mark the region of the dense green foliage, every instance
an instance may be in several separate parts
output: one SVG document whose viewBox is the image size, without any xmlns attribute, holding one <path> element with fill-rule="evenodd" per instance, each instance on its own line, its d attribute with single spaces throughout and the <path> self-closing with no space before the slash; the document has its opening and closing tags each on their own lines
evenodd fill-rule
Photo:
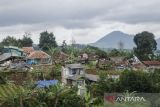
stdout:
<svg viewBox="0 0 160 107">
<path fill-rule="evenodd" d="M 103 100 L 104 93 L 112 93 L 116 92 L 119 93 L 123 93 L 127 91 L 130 93 L 132 92 L 145 93 L 159 93 L 160 91 L 160 72 L 159 72 L 160 70 L 155 70 L 154 72 L 146 73 L 148 72 L 138 71 L 126 70 L 122 72 L 119 79 L 113 79 L 109 78 L 107 74 L 105 72 L 101 73 L 100 74 L 100 78 L 98 82 L 93 84 L 89 87 L 88 88 L 91 92 L 93 96 L 97 98 L 97 101 L 100 102 L 95 104 L 98 104 L 103 102 Z"/>
<path fill-rule="evenodd" d="M 93 46 L 88 45 L 81 51 L 83 52 L 90 53 L 94 53 L 100 57 L 101 58 L 107 58 L 108 57 L 106 52 L 98 48 Z"/>
<path fill-rule="evenodd" d="M 134 49 L 135 54 L 137 55 L 140 60 L 146 60 L 153 59 L 154 54 L 153 53 L 157 48 L 157 44 L 155 39 L 154 38 L 154 34 L 150 33 L 146 31 L 144 31 L 144 32 L 136 34 L 134 38 L 134 41 L 137 47 L 135 48 Z"/>
<path fill-rule="evenodd" d="M 121 89 L 120 91 L 124 92 L 122 91 L 127 90 L 131 92 L 135 91 L 140 92 L 151 92 L 151 82 L 150 84 L 151 79 L 149 79 L 149 74 L 144 72 L 138 71 L 126 71 L 128 70 L 124 71 L 120 77 L 119 85 L 121 88 Z"/>
<path fill-rule="evenodd" d="M 133 51 L 122 50 L 114 49 L 110 50 L 112 51 L 107 52 L 108 56 L 113 57 L 121 57 L 121 56 L 129 58 L 133 57 Z"/>
<path fill-rule="evenodd" d="M 16 38 L 9 36 L 8 36 L 2 40 L 1 44 L 4 46 L 20 46 L 22 44 L 19 44 L 18 40 Z"/>
<path fill-rule="evenodd" d="M 33 41 L 32 40 L 29 36 L 29 34 L 25 34 L 22 39 L 17 39 L 13 37 L 9 36 L 3 39 L 1 43 L 2 46 L 10 46 L 23 47 L 27 47 L 32 46 Z"/>
<path fill-rule="evenodd" d="M 32 46 L 33 41 L 32 40 L 29 36 L 29 34 L 25 34 L 22 39 L 19 39 L 19 41 L 21 45 L 21 47 L 28 47 Z"/>
<path fill-rule="evenodd" d="M 50 49 L 48 48 L 52 48 L 57 47 L 57 43 L 56 43 L 54 34 L 52 32 L 50 33 L 47 31 L 43 31 L 45 32 L 40 33 L 40 36 L 39 45 L 42 50 L 47 51 Z"/>
<path fill-rule="evenodd" d="M 62 86 L 58 84 L 57 85 L 42 89 L 34 88 L 36 89 L 28 89 L 24 87 L 20 86 L 12 85 L 14 84 L 11 84 L 7 85 L 1 85 L 0 88 L 0 106 L 3 107 L 76 107 L 85 107 L 85 102 L 82 97 L 77 95 L 75 89 Z"/>
</svg>

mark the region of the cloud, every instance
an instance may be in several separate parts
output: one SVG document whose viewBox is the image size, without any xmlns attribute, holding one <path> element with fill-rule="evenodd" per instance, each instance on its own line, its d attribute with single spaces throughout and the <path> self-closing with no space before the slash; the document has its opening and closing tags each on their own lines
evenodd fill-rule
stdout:
<svg viewBox="0 0 160 107">
<path fill-rule="evenodd" d="M 39 33 L 45 30 L 48 30 L 55 33 L 57 39 L 59 43 L 65 38 L 69 43 L 69 38 L 74 35 L 78 42 L 87 43 L 92 42 L 103 36 L 108 33 L 114 30 L 121 30 L 127 33 L 135 33 L 139 32 L 143 30 L 148 30 L 160 36 L 159 27 L 160 29 L 160 7 L 159 9 L 160 1 L 158 0 L 149 0 L 151 1 L 141 0 L 138 1 L 132 0 L 77 0 L 22 0 L 0 0 L 0 34 L 4 36 L 0 38 L 1 40 L 8 35 L 14 35 L 19 39 L 24 32 L 31 32 L 38 37 L 32 36 L 38 44 Z"/>
<path fill-rule="evenodd" d="M 28 24 L 47 23 L 51 23 L 56 26 L 57 25 L 59 25 L 71 28 L 77 27 L 79 24 L 79 27 L 86 26 L 88 27 L 88 24 L 91 24 L 91 22 L 96 20 L 101 21 L 116 21 L 128 23 L 136 23 L 149 21 L 150 22 L 155 22 L 160 21 L 160 8 L 159 10 L 160 1 L 158 0 L 147 1 L 145 0 L 140 0 L 139 2 L 131 0 L 111 0 L 113 1 L 107 0 L 57 0 L 41 0 L 41 2 L 38 0 L 29 0 L 25 1 L 17 0 L 13 0 L 10 4 L 9 1 L 11 0 L 2 0 L 0 3 L 1 4 L 0 13 L 1 18 L 0 19 L 0 24 L 1 26 L 5 26 L 19 24 Z"/>
</svg>

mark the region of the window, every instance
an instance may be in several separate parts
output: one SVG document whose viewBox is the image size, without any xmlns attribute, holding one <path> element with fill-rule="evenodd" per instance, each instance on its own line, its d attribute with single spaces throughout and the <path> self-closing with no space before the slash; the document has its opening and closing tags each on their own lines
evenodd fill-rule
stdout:
<svg viewBox="0 0 160 107">
<path fill-rule="evenodd" d="M 82 80 L 78 80 L 77 83 L 78 86 L 83 86 L 84 85 L 84 81 Z"/>
<path fill-rule="evenodd" d="M 74 69 L 72 69 L 72 75 L 75 75 L 76 74 L 76 70 Z"/>
</svg>

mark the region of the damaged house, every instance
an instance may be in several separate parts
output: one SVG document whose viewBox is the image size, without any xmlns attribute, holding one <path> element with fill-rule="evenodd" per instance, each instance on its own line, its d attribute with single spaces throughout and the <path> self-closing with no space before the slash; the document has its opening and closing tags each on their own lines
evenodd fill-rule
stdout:
<svg viewBox="0 0 160 107">
<path fill-rule="evenodd" d="M 124 57 L 110 57 L 110 60 L 115 63 L 114 67 L 115 65 L 115 70 L 123 70 L 128 69 L 129 61 Z"/>
<path fill-rule="evenodd" d="M 66 66 L 62 67 L 62 82 L 65 84 L 73 86 L 77 86 L 79 90 L 78 89 L 78 94 L 81 95 L 83 95 L 85 91 L 85 71 L 84 67 L 80 64 L 67 64 Z"/>
<path fill-rule="evenodd" d="M 0 57 L 0 64 L 1 64 L 0 66 L 3 67 L 8 68 L 12 70 L 20 70 L 18 69 L 23 70 L 27 70 L 31 68 L 25 63 L 25 56 L 23 50 L 19 49 L 18 47 L 10 46 L 4 46 L 4 48 L 2 50 Z"/>
<path fill-rule="evenodd" d="M 10 46 L 4 46 L 4 48 L 2 50 L 0 57 L 0 63 L 4 63 L 5 61 L 17 59 L 23 59 L 25 57 L 23 52 L 24 51 L 16 47 Z"/>
</svg>

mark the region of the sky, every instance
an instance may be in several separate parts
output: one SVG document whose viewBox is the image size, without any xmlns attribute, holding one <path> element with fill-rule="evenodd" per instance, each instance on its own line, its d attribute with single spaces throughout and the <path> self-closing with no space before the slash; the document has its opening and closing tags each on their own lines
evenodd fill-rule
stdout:
<svg viewBox="0 0 160 107">
<path fill-rule="evenodd" d="M 158 38 L 160 37 L 160 0 L 102 0 L 0 0 L 0 42 L 4 38 L 8 36 L 13 36 L 17 38 L 22 38 L 25 32 L 29 32 L 31 34 L 30 36 L 36 44 L 39 43 L 39 39 L 40 35 L 39 34 L 44 31 L 53 32 L 59 45 L 65 39 L 67 43 L 71 43 L 72 37 L 78 43 L 84 43 L 82 44 L 92 43 L 96 41 L 107 34 L 113 31 L 121 31 L 130 34 L 134 35 L 143 31 L 148 31 L 154 33 L 155 37 Z"/>
</svg>

